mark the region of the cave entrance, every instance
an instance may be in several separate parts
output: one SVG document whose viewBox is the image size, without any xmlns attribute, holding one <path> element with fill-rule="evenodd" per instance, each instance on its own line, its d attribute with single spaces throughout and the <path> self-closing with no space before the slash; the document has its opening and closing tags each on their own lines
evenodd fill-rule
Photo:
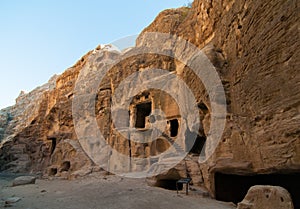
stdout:
<svg viewBox="0 0 300 209">
<path fill-rule="evenodd" d="M 215 173 L 215 195 L 217 200 L 229 202 L 234 202 L 235 204 L 242 201 L 250 187 L 256 185 L 263 185 L 280 186 L 288 190 L 291 195 L 295 209 L 300 209 L 300 180 L 299 182 L 300 177 L 300 173 L 282 174 L 266 174 L 246 176 L 220 173 Z"/>
<path fill-rule="evenodd" d="M 62 163 L 61 168 L 61 172 L 65 171 L 69 171 L 69 170 L 71 166 L 71 165 L 70 161 L 66 161 Z"/>
<path fill-rule="evenodd" d="M 177 190 L 176 186 L 176 182 L 179 180 L 167 179 L 161 179 L 163 180 L 158 180 L 155 185 L 155 186 L 170 190 Z M 178 184 L 178 190 L 182 190 L 183 189 L 183 185 L 182 184 Z"/>
<path fill-rule="evenodd" d="M 49 172 L 49 176 L 55 176 L 57 174 L 58 170 L 57 168 L 51 168 Z"/>
<path fill-rule="evenodd" d="M 146 103 L 137 104 L 136 107 L 136 118 L 135 127 L 138 128 L 145 128 L 146 122 L 146 117 L 150 115 L 152 108 L 152 103 L 150 102 L 148 102 Z"/>
<path fill-rule="evenodd" d="M 169 121 L 170 125 L 170 136 L 172 137 L 176 137 L 178 134 L 179 124 L 178 119 L 174 119 Z"/>
</svg>

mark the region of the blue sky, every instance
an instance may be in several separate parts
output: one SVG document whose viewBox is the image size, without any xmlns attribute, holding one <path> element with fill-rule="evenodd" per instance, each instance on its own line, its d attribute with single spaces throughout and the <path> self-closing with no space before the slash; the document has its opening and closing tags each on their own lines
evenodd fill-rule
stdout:
<svg viewBox="0 0 300 209">
<path fill-rule="evenodd" d="M 0 79 L 0 109 L 14 104 L 15 99 L 19 94 L 21 90 L 29 91 L 46 82 L 52 75 L 61 73 L 67 68 L 71 66 L 83 55 L 88 51 L 100 44 L 110 43 L 118 39 L 126 36 L 138 34 L 144 28 L 151 23 L 160 11 L 169 8 L 176 8 L 187 4 L 191 0 L 120 0 L 116 1 L 76 0 L 0 0 L 0 70 L 1 74 Z"/>
</svg>

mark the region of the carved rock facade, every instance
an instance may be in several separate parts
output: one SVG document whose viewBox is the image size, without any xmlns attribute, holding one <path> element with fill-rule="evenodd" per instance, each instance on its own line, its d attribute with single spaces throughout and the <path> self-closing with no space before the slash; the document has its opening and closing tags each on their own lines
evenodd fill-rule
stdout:
<svg viewBox="0 0 300 209">
<path fill-rule="evenodd" d="M 221 141 L 214 154 L 204 163 L 198 164 L 199 151 L 207 137 L 211 120 L 211 105 L 206 91 L 201 80 L 197 80 L 190 69 L 170 56 L 161 56 L 150 54 L 145 54 L 124 59 L 109 71 L 98 88 L 90 91 L 96 91 L 95 114 L 100 129 L 112 148 L 125 155 L 143 158 L 153 156 L 152 161 L 143 162 L 130 169 L 142 169 L 155 163 L 165 165 L 154 157 L 167 149 L 171 140 L 182 137 L 179 127 L 183 124 L 187 128 L 194 131 L 188 119 L 180 117 L 176 102 L 162 92 L 153 90 L 138 92 L 129 107 L 129 119 L 124 126 L 147 130 L 151 125 L 150 111 L 158 108 L 164 110 L 168 124 L 165 128 L 163 137 L 153 142 L 129 144 L 127 139 L 113 126 L 111 110 L 112 97 L 120 83 L 133 73 L 145 71 L 149 69 L 162 69 L 180 77 L 194 93 L 199 111 L 199 129 L 196 137 L 199 141 L 186 158 L 174 168 L 152 179 L 153 184 L 160 185 L 161 181 L 174 180 L 190 175 L 194 183 L 206 187 L 211 195 L 221 200 L 240 202 L 241 199 L 227 198 L 220 192 L 221 182 L 243 179 L 232 195 L 239 193 L 245 194 L 252 184 L 264 184 L 267 175 L 271 178 L 284 179 L 293 179 L 299 177 L 300 161 L 300 75 L 298 71 L 300 62 L 299 53 L 299 4 L 298 0 L 260 1 L 241 1 L 237 0 L 213 1 L 195 0 L 192 7 L 165 11 L 159 14 L 152 24 L 143 31 L 134 50 L 153 45 L 153 42 L 143 39 L 145 32 L 157 32 L 174 34 L 192 43 L 204 51 L 214 65 L 222 81 L 225 90 L 227 105 L 226 125 Z M 90 171 L 97 168 L 78 144 L 72 116 L 72 102 L 75 84 L 79 74 L 83 69 L 88 67 L 98 69 L 104 66 L 103 59 L 118 59 L 125 54 L 98 48 L 83 57 L 72 67 L 56 79 L 55 85 L 41 92 L 38 100 L 34 102 L 34 110 L 23 116 L 24 108 L 16 106 L 3 111 L 0 133 L 3 137 L 12 136 L 9 141 L 3 144 L 0 151 L 1 170 L 25 172 L 42 172 L 49 175 L 60 175 L 71 174 L 81 169 L 83 161 Z M 284 187 L 289 190 L 294 201 L 299 191 L 294 189 L 298 186 L 287 180 Z M 114 170 L 128 168 L 128 161 L 112 166 Z M 121 161 L 105 155 L 99 157 L 116 163 Z M 282 187 L 283 181 L 278 180 L 273 183 Z M 20 113 L 14 116 L 14 109 L 21 109 Z M 185 150 L 186 144 L 181 142 L 180 147 Z M 18 118 L 24 119 L 26 115 L 26 122 L 19 122 Z M 86 79 L 94 80 L 93 76 Z M 299 207 L 299 201 L 294 206 Z M 14 129 L 9 127 L 19 127 Z"/>
</svg>

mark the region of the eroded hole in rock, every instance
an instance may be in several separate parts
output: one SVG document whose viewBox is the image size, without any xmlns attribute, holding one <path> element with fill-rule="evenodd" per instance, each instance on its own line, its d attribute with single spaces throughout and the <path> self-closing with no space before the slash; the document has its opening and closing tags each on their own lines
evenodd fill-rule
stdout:
<svg viewBox="0 0 300 209">
<path fill-rule="evenodd" d="M 206 137 L 205 136 L 201 136 L 194 132 L 192 132 L 189 130 L 187 130 L 185 134 L 185 139 L 186 151 L 192 154 L 200 155 L 202 150 L 203 149 L 206 141 Z"/>
<path fill-rule="evenodd" d="M 153 143 L 151 145 L 151 156 L 155 156 L 164 152 L 168 149 L 169 149 L 170 145 L 170 143 L 166 140 L 168 139 L 161 138 L 156 139 L 158 140 L 153 141 Z"/>
<path fill-rule="evenodd" d="M 51 168 L 49 172 L 49 176 L 55 176 L 56 175 L 58 170 L 56 169 L 58 168 Z"/>
<path fill-rule="evenodd" d="M 29 124 L 34 125 L 37 121 L 35 119 Z"/>
<path fill-rule="evenodd" d="M 201 111 L 205 114 L 209 112 L 209 110 L 205 103 L 201 102 L 198 104 L 198 108 L 201 110 L 203 110 Z"/>
<path fill-rule="evenodd" d="M 179 180 L 167 179 L 162 179 L 164 180 L 159 180 L 157 181 L 155 186 L 170 190 L 177 190 L 176 187 L 176 182 Z M 183 186 L 182 184 L 178 184 L 178 190 L 182 190 Z"/>
<path fill-rule="evenodd" d="M 71 165 L 70 161 L 66 161 L 64 162 L 63 162 L 61 166 L 61 170 L 62 172 L 65 171 L 69 171 L 69 170 L 71 166 Z"/>
<path fill-rule="evenodd" d="M 201 136 L 197 135 L 197 137 L 193 146 L 192 147 L 192 148 L 189 153 L 192 154 L 200 155 L 202 150 L 204 147 L 206 140 L 206 138 Z"/>
<path fill-rule="evenodd" d="M 50 138 L 48 139 L 52 141 L 51 146 L 51 153 L 50 151 L 51 155 L 53 154 L 57 144 L 57 139 L 53 137 L 54 138 Z"/>
<path fill-rule="evenodd" d="M 135 127 L 138 128 L 145 128 L 146 121 L 146 117 L 150 115 L 152 107 L 152 103 L 150 102 L 146 102 L 148 103 L 143 103 L 136 105 L 136 118 Z"/>
<path fill-rule="evenodd" d="M 170 125 L 170 135 L 171 137 L 175 137 L 179 134 L 178 133 L 179 124 L 177 119 L 174 119 L 169 121 Z"/>
<path fill-rule="evenodd" d="M 232 202 L 237 203 L 242 201 L 247 193 L 250 187 L 256 185 L 263 185 L 280 186 L 286 189 L 291 195 L 295 209 L 300 209 L 300 180 L 299 182 L 300 177 L 300 173 L 282 174 L 266 174 L 246 176 L 220 173 L 215 173 L 215 191 L 216 199 L 221 201 Z"/>
</svg>

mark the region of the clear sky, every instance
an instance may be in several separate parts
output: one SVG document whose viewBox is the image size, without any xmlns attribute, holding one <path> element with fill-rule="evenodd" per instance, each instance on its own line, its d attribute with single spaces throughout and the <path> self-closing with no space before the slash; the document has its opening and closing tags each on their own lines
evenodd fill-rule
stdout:
<svg viewBox="0 0 300 209">
<path fill-rule="evenodd" d="M 0 89 L 0 109 L 14 104 L 15 99 L 23 89 L 27 92 L 44 83 L 53 75 L 62 73 L 65 69 L 71 66 L 83 55 L 88 51 L 100 44 L 110 43 L 125 36 L 138 34 L 144 28 L 151 23 L 159 12 L 168 8 L 176 8 L 187 4 L 192 0 L 116 0 L 114 1 L 86 0 L 0 0 Z"/>
</svg>

